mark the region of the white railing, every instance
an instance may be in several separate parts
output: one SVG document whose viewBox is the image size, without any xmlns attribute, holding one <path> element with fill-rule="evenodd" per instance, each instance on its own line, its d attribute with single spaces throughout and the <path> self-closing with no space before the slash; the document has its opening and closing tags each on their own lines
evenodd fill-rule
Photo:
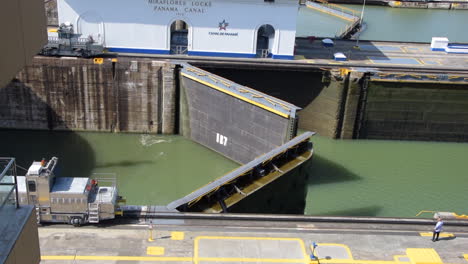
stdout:
<svg viewBox="0 0 468 264">
<path fill-rule="evenodd" d="M 268 58 L 270 54 L 270 53 L 269 49 L 257 49 L 257 56 L 261 58 Z"/>
<path fill-rule="evenodd" d="M 171 48 L 171 53 L 174 54 L 187 54 L 188 50 L 187 46 L 183 45 L 172 45 Z"/>
</svg>

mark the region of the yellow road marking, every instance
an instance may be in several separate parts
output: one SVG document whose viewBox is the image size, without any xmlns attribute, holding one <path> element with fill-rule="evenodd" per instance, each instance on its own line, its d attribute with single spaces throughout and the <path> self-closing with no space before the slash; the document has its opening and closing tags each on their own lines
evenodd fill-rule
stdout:
<svg viewBox="0 0 468 264">
<path fill-rule="evenodd" d="M 122 261 L 175 261 L 188 262 L 192 262 L 193 259 L 189 257 L 152 257 L 132 256 L 41 256 L 41 260 L 99 260 Z"/>
<path fill-rule="evenodd" d="M 430 248 L 407 248 L 406 253 L 407 254 L 409 258 L 411 263 L 415 263 L 416 264 L 420 263 L 429 264 L 433 263 L 435 264 L 439 264 L 443 263 L 440 257 L 436 251 L 434 249 Z"/>
<path fill-rule="evenodd" d="M 440 232 L 439 237 L 454 237 L 456 236 L 452 233 L 441 233 Z M 433 233 L 431 232 L 422 232 L 421 231 L 420 236 L 427 237 L 432 237 L 433 235 Z"/>
<path fill-rule="evenodd" d="M 350 249 L 347 245 L 343 244 L 331 243 L 319 243 L 316 245 L 321 246 L 338 246 L 344 248 L 347 252 L 350 258 L 346 260 L 353 259 L 353 257 Z"/>
<path fill-rule="evenodd" d="M 184 232 L 171 232 L 171 239 L 174 240 L 184 240 Z"/>
<path fill-rule="evenodd" d="M 164 247 L 147 247 L 147 255 L 164 255 L 165 250 Z"/>
<path fill-rule="evenodd" d="M 418 58 L 414 58 L 419 64 L 424 65 L 425 64 L 422 60 Z"/>
<path fill-rule="evenodd" d="M 465 259 L 466 260 L 468 261 L 468 254 L 465 254 L 463 255 Z"/>
<path fill-rule="evenodd" d="M 320 259 L 319 262 L 317 261 L 312 261 L 311 259 L 310 263 L 323 263 L 340 264 L 386 264 L 396 264 L 398 263 L 394 261 L 390 261 L 370 260 L 364 260 L 344 259 Z"/>
<path fill-rule="evenodd" d="M 41 260 L 75 260 L 75 257 L 77 256 L 41 256 Z"/>
<path fill-rule="evenodd" d="M 212 84 L 185 73 L 182 73 L 182 76 L 186 77 L 195 81 L 203 84 L 219 91 L 230 95 L 234 97 L 252 104 L 269 111 L 286 118 L 289 118 L 289 115 L 281 112 L 272 108 L 266 106 L 262 104 L 244 97 L 232 92 Z"/>
</svg>

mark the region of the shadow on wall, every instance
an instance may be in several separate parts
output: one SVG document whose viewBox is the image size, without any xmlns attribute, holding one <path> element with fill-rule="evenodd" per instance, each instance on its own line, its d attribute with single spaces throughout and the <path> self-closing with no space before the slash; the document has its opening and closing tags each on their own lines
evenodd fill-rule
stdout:
<svg viewBox="0 0 468 264">
<path fill-rule="evenodd" d="M 68 130 L 61 117 L 40 97 L 29 87 L 25 84 L 17 80 L 13 80 L 10 84 L 0 90 L 0 146 L 2 146 L 0 153 L 1 156 L 15 157 L 19 166 L 28 169 L 30 165 L 34 160 L 38 161 L 44 158 L 48 160 L 53 156 L 59 157 L 58 167 L 59 171 L 58 175 L 66 177 L 86 177 L 90 175 L 95 166 L 95 153 L 87 141 L 74 132 L 70 131 L 59 132 L 53 131 L 55 124 L 60 124 L 60 130 Z M 25 175 L 26 171 L 19 168 L 18 175 Z"/>
<path fill-rule="evenodd" d="M 254 69 L 232 69 L 208 67 L 201 67 L 208 71 L 245 86 L 247 86 L 269 95 L 283 100 L 300 107 L 304 108 L 319 95 L 323 88 L 322 78 L 323 72 L 321 71 L 298 71 Z"/>
<path fill-rule="evenodd" d="M 249 213 L 272 214 L 304 214 L 307 192 L 308 171 L 307 169 L 313 162 L 313 156 L 312 158 L 276 180 L 228 209 L 230 213 Z"/>
</svg>

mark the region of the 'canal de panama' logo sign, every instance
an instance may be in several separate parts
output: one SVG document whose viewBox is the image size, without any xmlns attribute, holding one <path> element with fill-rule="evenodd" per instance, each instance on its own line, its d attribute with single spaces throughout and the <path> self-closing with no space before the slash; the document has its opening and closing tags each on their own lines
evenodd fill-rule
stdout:
<svg viewBox="0 0 468 264">
<path fill-rule="evenodd" d="M 209 35 L 216 36 L 234 36 L 236 37 L 240 34 L 237 32 L 229 32 L 227 28 L 229 25 L 229 24 L 224 18 L 222 21 L 218 23 L 218 25 L 219 31 L 217 32 L 210 31 L 209 34 Z M 226 32 L 222 32 L 223 29 Z"/>
<path fill-rule="evenodd" d="M 224 18 L 223 21 L 219 23 L 219 28 L 220 32 L 222 30 L 226 31 L 227 26 L 229 26 L 229 23 L 226 22 Z"/>
</svg>

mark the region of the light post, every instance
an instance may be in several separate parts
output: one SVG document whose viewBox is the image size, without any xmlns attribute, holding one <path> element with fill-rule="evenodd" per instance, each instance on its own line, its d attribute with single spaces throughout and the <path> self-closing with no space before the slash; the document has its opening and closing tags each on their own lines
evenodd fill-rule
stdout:
<svg viewBox="0 0 468 264">
<path fill-rule="evenodd" d="M 362 23 L 365 9 L 365 6 L 366 0 L 363 0 L 363 4 L 360 18 L 359 25 L 359 29 L 361 32 L 362 27 Z M 357 36 L 355 48 L 359 48 L 359 43 L 360 31 Z"/>
</svg>

